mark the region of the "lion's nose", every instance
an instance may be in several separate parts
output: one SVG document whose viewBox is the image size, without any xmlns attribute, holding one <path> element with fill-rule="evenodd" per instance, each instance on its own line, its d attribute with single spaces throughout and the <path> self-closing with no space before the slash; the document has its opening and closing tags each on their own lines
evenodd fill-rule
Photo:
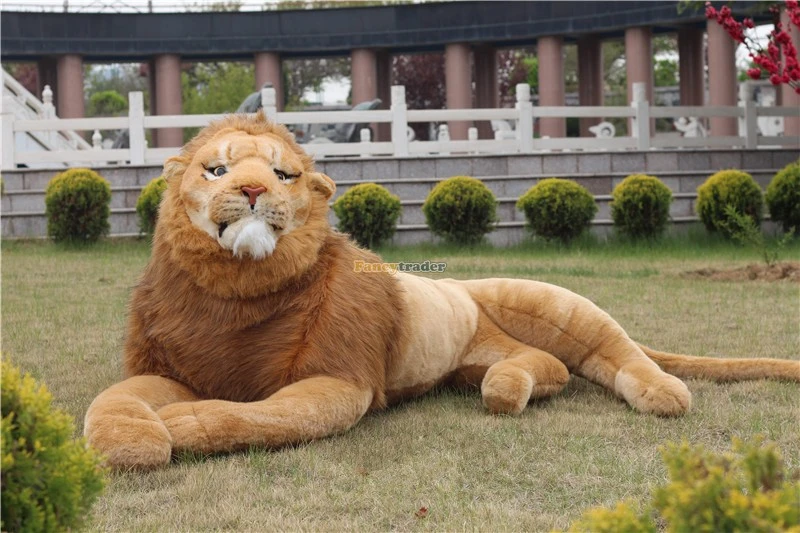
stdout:
<svg viewBox="0 0 800 533">
<path fill-rule="evenodd" d="M 266 187 L 262 186 L 257 188 L 252 188 L 244 185 L 241 189 L 243 194 L 249 198 L 249 202 L 251 207 L 255 206 L 257 200 L 257 196 L 267 191 Z"/>
</svg>

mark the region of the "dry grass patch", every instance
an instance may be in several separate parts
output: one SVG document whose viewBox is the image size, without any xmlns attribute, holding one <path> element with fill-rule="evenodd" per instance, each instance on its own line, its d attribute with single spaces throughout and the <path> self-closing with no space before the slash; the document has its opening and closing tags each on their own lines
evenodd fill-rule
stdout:
<svg viewBox="0 0 800 533">
<path fill-rule="evenodd" d="M 693 380 L 694 410 L 680 419 L 664 419 L 638 414 L 603 389 L 574 377 L 564 392 L 547 401 L 533 403 L 520 417 L 492 417 L 481 410 L 480 397 L 446 390 L 368 417 L 347 434 L 299 446 L 273 451 L 258 450 L 211 458 L 189 457 L 155 472 L 115 474 L 94 512 L 91 529 L 116 531 L 291 530 L 547 530 L 566 527 L 589 506 L 609 505 L 621 498 L 646 499 L 651 486 L 667 478 L 657 451 L 660 443 L 685 439 L 719 451 L 728 447 L 731 436 L 747 437 L 760 432 L 778 443 L 791 467 L 800 467 L 800 445 L 795 434 L 800 412 L 797 384 L 759 382 L 719 385 Z M 566 250 L 536 249 L 452 251 L 422 248 L 386 250 L 387 260 L 446 260 L 446 275 L 459 278 L 499 276 L 528 277 L 559 284 L 585 295 L 610 312 L 638 340 L 661 349 L 716 356 L 767 356 L 798 359 L 800 287 L 788 282 L 717 282 L 679 277 L 681 272 L 692 269 L 741 266 L 755 259 L 737 248 L 720 246 L 707 249 L 660 252 L 597 248 Z M 46 243 L 2 243 L 2 337 L 4 354 L 47 384 L 59 405 L 81 420 L 94 395 L 120 378 L 120 357 L 127 298 L 150 253 L 145 242 L 116 242 L 85 249 L 62 249 Z M 421 507 L 429 509 L 424 519 L 418 516 Z M 797 245 L 786 253 L 799 257 Z"/>
</svg>

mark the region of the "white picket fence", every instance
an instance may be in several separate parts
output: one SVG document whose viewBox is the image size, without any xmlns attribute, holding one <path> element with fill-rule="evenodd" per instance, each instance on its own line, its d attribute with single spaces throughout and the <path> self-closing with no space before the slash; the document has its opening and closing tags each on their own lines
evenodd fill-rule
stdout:
<svg viewBox="0 0 800 533">
<path fill-rule="evenodd" d="M 405 86 L 393 86 L 390 110 L 356 111 L 278 112 L 275 106 L 275 91 L 271 88 L 262 89 L 262 101 L 268 118 L 283 124 L 327 124 L 336 123 L 391 124 L 391 142 L 373 142 L 363 133 L 359 143 L 305 143 L 304 148 L 314 156 L 364 156 L 419 157 L 432 154 L 490 154 L 531 153 L 556 150 L 645 150 L 667 148 L 757 148 L 761 146 L 798 146 L 798 138 L 759 135 L 758 117 L 800 117 L 800 109 L 784 107 L 763 107 L 750 100 L 743 100 L 739 106 L 721 107 L 695 106 L 651 106 L 644 98 L 644 84 L 637 84 L 630 106 L 604 107 L 563 106 L 559 107 L 534 107 L 531 102 L 529 85 L 520 83 L 516 88 L 515 108 L 480 109 L 408 110 L 405 97 Z M 32 163 L 73 164 L 125 164 L 136 165 L 161 164 L 167 158 L 178 153 L 179 148 L 149 148 L 145 139 L 145 129 L 202 127 L 224 115 L 145 115 L 142 92 L 130 92 L 128 116 L 100 118 L 58 119 L 44 117 L 18 119 L 4 107 L 0 128 L 2 135 L 2 169 L 11 169 Z M 605 119 L 619 117 L 630 119 L 631 137 L 534 138 L 534 120 L 550 118 L 583 117 Z M 454 121 L 485 121 L 502 120 L 515 124 L 512 135 L 497 135 L 497 139 L 477 140 L 477 130 L 470 128 L 469 140 L 449 140 L 445 134 L 434 141 L 411 141 L 408 134 L 409 124 Z M 701 120 L 714 117 L 731 117 L 743 122 L 743 136 L 678 136 L 660 137 L 651 135 L 651 118 L 682 118 Z M 66 130 L 93 131 L 93 148 L 27 152 L 15 150 L 14 136 L 21 132 L 49 132 Z M 125 149 L 103 149 L 98 130 L 129 130 L 130 147 Z"/>
</svg>

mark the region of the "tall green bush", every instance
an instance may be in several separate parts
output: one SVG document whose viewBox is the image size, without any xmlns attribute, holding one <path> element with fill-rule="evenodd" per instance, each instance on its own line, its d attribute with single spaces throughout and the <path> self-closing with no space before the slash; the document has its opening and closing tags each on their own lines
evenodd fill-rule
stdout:
<svg viewBox="0 0 800 533">
<path fill-rule="evenodd" d="M 761 221 L 763 208 L 763 195 L 761 189 L 749 173 L 732 169 L 718 172 L 708 178 L 697 190 L 696 211 L 708 231 L 719 233 L 727 238 L 731 238 L 729 218 L 725 211 L 728 205 L 732 206 L 738 213 L 749 217 L 759 226 Z"/>
<path fill-rule="evenodd" d="M 159 177 L 150 181 L 142 190 L 137 200 L 136 209 L 140 230 L 143 234 L 150 235 L 154 233 L 157 220 L 158 210 L 163 194 L 167 187 L 167 180 L 163 177 Z"/>
<path fill-rule="evenodd" d="M 620 233 L 635 239 L 653 239 L 662 235 L 669 220 L 669 211 L 672 200 L 672 192 L 666 185 L 657 178 L 652 176 L 638 174 L 628 176 L 614 188 L 612 193 L 611 214 L 614 225 Z"/>
<path fill-rule="evenodd" d="M 597 206 L 591 193 L 579 184 L 569 180 L 554 178 L 549 178 L 542 180 L 520 197 L 516 205 L 518 209 L 524 212 L 530 230 L 535 234 L 549 240 L 558 240 L 566 244 L 588 229 L 597 211 Z"/>
<path fill-rule="evenodd" d="M 470 245 L 480 242 L 486 234 L 493 230 L 496 220 L 496 198 L 489 188 L 480 180 L 465 176 L 456 176 L 442 181 L 431 191 L 422 207 L 428 225 L 432 232 L 455 244 Z"/>
<path fill-rule="evenodd" d="M 110 183 L 92 170 L 84 168 L 73 168 L 56 175 L 47 185 L 45 197 L 48 235 L 57 241 L 95 242 L 110 231 L 109 219 L 110 215 L 111 192 Z"/>
<path fill-rule="evenodd" d="M 784 231 L 788 232 L 794 228 L 795 235 L 800 234 L 800 160 L 786 166 L 774 176 L 767 188 L 765 198 L 772 220 L 781 224 Z"/>
<path fill-rule="evenodd" d="M 591 509 L 571 527 L 569 531 L 599 533 L 668 531 L 673 532 L 771 532 L 800 531 L 800 483 L 797 476 L 787 472 L 778 449 L 772 444 L 762 445 L 760 438 L 746 443 L 734 439 L 733 452 L 717 454 L 698 446 L 668 444 L 661 452 L 670 477 L 667 484 L 654 489 L 651 503 L 640 510 L 634 505 L 624 502 L 617 505 L 615 509 Z M 655 527 L 658 521 L 663 527 Z"/>
<path fill-rule="evenodd" d="M 39 386 L 29 374 L 21 378 L 20 371 L 5 360 L 2 364 L 2 388 L 0 406 L 2 413 L 1 448 L 2 490 L 0 494 L 2 501 L 2 531 L 65 531 L 79 528 L 88 516 L 90 507 L 103 490 L 105 469 L 101 466 L 101 458 L 93 449 L 87 448 L 84 439 L 73 440 L 74 426 L 70 415 L 51 407 L 52 397 L 44 386 Z"/>
<path fill-rule="evenodd" d="M 385 187 L 372 183 L 363 183 L 352 187 L 334 202 L 333 209 L 339 220 L 337 227 L 340 231 L 349 233 L 360 245 L 371 248 L 376 247 L 393 236 L 402 208 L 399 198 L 391 194 Z"/>
</svg>

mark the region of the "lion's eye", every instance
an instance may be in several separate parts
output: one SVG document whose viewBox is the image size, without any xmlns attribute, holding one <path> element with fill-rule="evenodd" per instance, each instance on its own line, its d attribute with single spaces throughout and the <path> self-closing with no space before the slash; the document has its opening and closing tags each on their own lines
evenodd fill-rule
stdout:
<svg viewBox="0 0 800 533">
<path fill-rule="evenodd" d="M 220 177 L 227 173 L 227 169 L 223 166 L 220 166 L 209 169 L 212 174 L 217 177 Z"/>
<path fill-rule="evenodd" d="M 289 184 L 293 183 L 295 179 L 299 177 L 301 173 L 294 174 L 290 174 L 284 171 L 278 169 L 274 169 L 274 172 L 280 181 Z"/>
</svg>

